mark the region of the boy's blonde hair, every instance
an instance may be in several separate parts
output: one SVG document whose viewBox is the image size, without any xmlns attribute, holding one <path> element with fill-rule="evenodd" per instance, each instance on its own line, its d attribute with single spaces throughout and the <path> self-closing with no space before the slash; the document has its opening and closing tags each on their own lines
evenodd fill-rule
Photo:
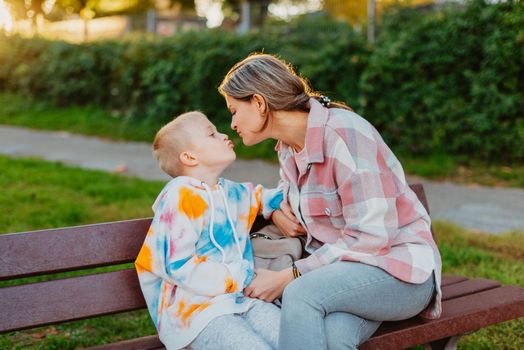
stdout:
<svg viewBox="0 0 524 350">
<path fill-rule="evenodd" d="M 183 168 L 179 158 L 180 154 L 190 146 L 190 137 L 187 128 L 191 121 L 197 118 L 207 118 L 203 113 L 196 111 L 191 111 L 178 116 L 172 121 L 162 127 L 157 133 L 153 142 L 153 153 L 159 164 L 159 167 L 166 173 L 172 177 L 180 176 Z"/>
</svg>

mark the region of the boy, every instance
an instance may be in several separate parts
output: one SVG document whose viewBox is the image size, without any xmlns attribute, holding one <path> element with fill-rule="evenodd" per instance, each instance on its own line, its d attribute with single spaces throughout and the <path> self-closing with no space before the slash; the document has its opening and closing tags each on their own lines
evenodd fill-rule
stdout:
<svg viewBox="0 0 524 350">
<path fill-rule="evenodd" d="M 243 290 L 253 279 L 253 254 L 248 234 L 257 214 L 262 213 L 267 219 L 280 205 L 282 194 L 279 190 L 266 190 L 248 183 L 239 184 L 218 177 L 236 158 L 232 143 L 225 134 L 218 133 L 214 125 L 201 112 L 189 112 L 179 116 L 159 130 L 154 141 L 154 153 L 162 170 L 174 178 L 163 189 L 152 206 L 155 213 L 151 226 L 135 263 L 141 287 L 151 316 L 157 328 L 160 339 L 168 349 L 179 349 L 189 345 L 194 349 L 229 349 L 233 348 L 268 349 L 276 348 L 279 328 L 279 309 L 275 305 L 243 296 Z"/>
</svg>

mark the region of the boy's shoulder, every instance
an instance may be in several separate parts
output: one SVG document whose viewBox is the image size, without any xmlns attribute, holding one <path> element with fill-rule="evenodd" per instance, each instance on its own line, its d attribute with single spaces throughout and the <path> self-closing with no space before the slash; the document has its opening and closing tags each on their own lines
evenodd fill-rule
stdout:
<svg viewBox="0 0 524 350">
<path fill-rule="evenodd" d="M 199 202 L 206 202 L 205 197 L 201 193 L 206 191 L 198 180 L 185 176 L 179 176 L 172 179 L 163 187 L 153 205 L 153 209 L 155 209 L 163 202 L 185 202 L 189 203 L 197 201 Z"/>
<path fill-rule="evenodd" d="M 226 192 L 235 191 L 240 191 L 242 192 L 249 191 L 253 185 L 247 182 L 239 182 L 223 178 L 221 178 L 219 182 L 219 184 L 223 187 Z"/>
<path fill-rule="evenodd" d="M 221 178 L 221 182 L 220 183 L 224 188 L 225 189 L 240 189 L 244 190 L 251 191 L 257 188 L 258 187 L 262 187 L 262 185 L 249 182 L 239 182 L 223 178 Z"/>
<path fill-rule="evenodd" d="M 168 182 L 164 187 L 160 193 L 164 192 L 168 193 L 177 192 L 181 189 L 193 189 L 197 190 L 199 185 L 200 186 L 201 186 L 200 182 L 197 180 L 193 178 L 186 176 L 177 176 Z"/>
<path fill-rule="evenodd" d="M 229 200 L 241 201 L 245 198 L 249 197 L 258 190 L 261 190 L 261 185 L 257 185 L 249 182 L 238 182 L 226 179 L 221 179 L 221 183 L 226 193 Z"/>
</svg>

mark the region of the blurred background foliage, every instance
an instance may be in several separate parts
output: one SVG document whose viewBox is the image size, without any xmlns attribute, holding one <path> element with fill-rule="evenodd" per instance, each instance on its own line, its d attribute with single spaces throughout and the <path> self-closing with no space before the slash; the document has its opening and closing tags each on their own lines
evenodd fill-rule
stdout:
<svg viewBox="0 0 524 350">
<path fill-rule="evenodd" d="M 445 6 L 437 12 L 403 8 L 391 9 L 382 16 L 377 41 L 374 45 L 367 44 L 364 37 L 345 21 L 337 21 L 321 13 L 312 14 L 289 21 L 268 20 L 261 29 L 242 35 L 220 29 L 212 29 L 182 32 L 167 38 L 140 35 L 121 40 L 74 44 L 37 38 L 27 39 L 16 36 L 0 36 L 0 90 L 21 94 L 62 106 L 79 105 L 96 105 L 104 107 L 118 117 L 161 124 L 166 122 L 179 113 L 194 109 L 201 110 L 219 125 L 229 124 L 230 117 L 216 88 L 232 64 L 254 52 L 272 53 L 292 63 L 312 84 L 313 88 L 337 100 L 346 102 L 376 126 L 390 145 L 397 151 L 418 155 L 441 153 L 457 155 L 493 162 L 522 163 L 524 155 L 524 5 L 520 0 L 493 4 L 482 0 L 474 0 L 462 5 Z"/>
</svg>

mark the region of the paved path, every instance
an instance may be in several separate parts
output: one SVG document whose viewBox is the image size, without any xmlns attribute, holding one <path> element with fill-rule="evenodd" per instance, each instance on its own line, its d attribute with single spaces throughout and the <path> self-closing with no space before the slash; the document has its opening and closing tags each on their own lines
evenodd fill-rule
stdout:
<svg viewBox="0 0 524 350">
<path fill-rule="evenodd" d="M 57 161 L 90 169 L 98 169 L 112 172 L 127 168 L 126 174 L 146 179 L 161 180 L 169 179 L 158 168 L 151 154 L 150 146 L 145 143 L 136 143 L 116 142 L 70 134 L 65 132 L 46 132 L 0 125 L 0 153 L 15 157 L 34 156 L 53 161 Z M 503 189 L 457 185 L 450 183 L 435 182 L 409 176 L 409 183 L 420 182 L 424 183 L 433 219 L 452 221 L 462 226 L 479 230 L 485 232 L 498 233 L 516 229 L 524 231 L 524 189 Z M 239 181 L 251 181 L 273 187 L 278 181 L 278 165 L 258 160 L 238 160 L 225 172 L 224 177 Z"/>
</svg>

